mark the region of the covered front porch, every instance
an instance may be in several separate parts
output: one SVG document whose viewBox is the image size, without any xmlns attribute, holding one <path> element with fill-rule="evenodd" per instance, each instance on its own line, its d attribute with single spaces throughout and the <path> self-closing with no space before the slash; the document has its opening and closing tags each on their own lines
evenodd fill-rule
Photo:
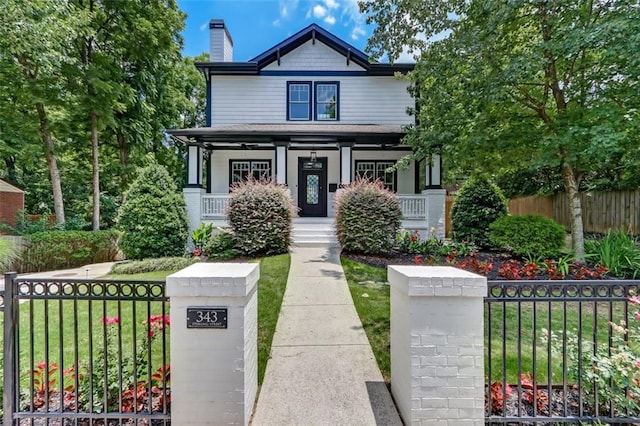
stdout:
<svg viewBox="0 0 640 426">
<path fill-rule="evenodd" d="M 225 213 L 229 198 L 229 188 L 233 183 L 251 177 L 270 179 L 289 188 L 300 218 L 326 218 L 330 220 L 335 216 L 334 198 L 342 186 L 348 185 L 358 176 L 379 179 L 397 195 L 403 215 L 403 228 L 421 230 L 424 236 L 433 228 L 437 237 L 444 238 L 444 214 L 445 192 L 440 185 L 440 159 L 435 157 L 430 164 L 426 161 L 411 161 L 407 167 L 392 171 L 388 168 L 413 151 L 401 143 L 404 131 L 400 126 L 327 124 L 286 124 L 239 125 L 177 130 L 170 131 L 171 136 L 188 146 L 188 159 L 187 184 L 184 189 L 190 225 L 195 230 L 202 222 L 222 226 L 227 226 Z"/>
</svg>

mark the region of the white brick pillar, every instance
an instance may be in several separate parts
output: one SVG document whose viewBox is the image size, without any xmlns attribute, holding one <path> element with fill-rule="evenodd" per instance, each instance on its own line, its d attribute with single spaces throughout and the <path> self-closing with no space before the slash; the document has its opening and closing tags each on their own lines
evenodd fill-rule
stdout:
<svg viewBox="0 0 640 426">
<path fill-rule="evenodd" d="M 187 216 L 189 228 L 189 238 L 194 230 L 198 229 L 202 220 L 202 196 L 206 191 L 200 187 L 185 187 L 183 190 L 183 195 L 185 200 Z M 191 237 L 187 244 L 192 245 Z"/>
<path fill-rule="evenodd" d="M 427 189 L 422 191 L 422 193 L 426 198 L 427 220 L 428 230 L 435 229 L 435 235 L 439 240 L 443 240 L 445 237 L 446 215 L 445 209 L 446 193 L 446 189 Z"/>
<path fill-rule="evenodd" d="M 405 425 L 484 425 L 484 300 L 487 290 L 486 278 L 466 271 L 450 267 L 402 266 L 388 266 L 388 277 L 391 287 L 391 389 Z"/>
<path fill-rule="evenodd" d="M 259 266 L 255 264 L 227 263 L 197 263 L 167 277 L 167 294 L 170 298 L 171 332 L 171 363 L 172 423 L 179 425 L 216 425 L 221 424 L 248 425 L 257 392 L 257 283 L 259 277 Z M 226 328 L 220 327 L 226 317 Z"/>
</svg>

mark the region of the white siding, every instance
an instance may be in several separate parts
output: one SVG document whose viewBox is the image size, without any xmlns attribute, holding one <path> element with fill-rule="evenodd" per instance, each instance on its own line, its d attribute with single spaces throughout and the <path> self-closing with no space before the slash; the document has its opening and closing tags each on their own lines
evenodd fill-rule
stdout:
<svg viewBox="0 0 640 426">
<path fill-rule="evenodd" d="M 262 160 L 264 159 L 271 160 L 271 176 L 275 178 L 275 151 L 261 150 L 230 150 L 228 151 L 213 151 L 212 160 L 212 169 L 214 172 L 211 188 L 212 193 L 221 194 L 228 193 L 229 189 L 229 160 Z"/>
<path fill-rule="evenodd" d="M 355 176 L 355 161 L 369 160 L 373 161 L 376 160 L 397 161 L 410 152 L 388 151 L 360 151 L 354 150 L 352 153 L 353 164 L 352 162 L 352 180 Z M 415 174 L 414 169 L 415 169 L 414 162 L 410 162 L 408 169 L 399 169 L 397 172 L 397 194 L 415 194 L 414 185 Z"/>
<path fill-rule="evenodd" d="M 294 50 L 284 55 L 280 59 L 280 65 L 275 61 L 264 68 L 264 70 L 271 71 L 305 70 L 354 71 L 364 71 L 364 69 L 350 60 L 347 66 L 347 58 L 316 39 L 315 46 L 310 39 L 305 43 Z"/>
<path fill-rule="evenodd" d="M 209 54 L 211 62 L 229 62 L 233 60 L 233 48 L 232 41 L 227 36 L 225 28 L 210 28 L 210 50 Z"/>
<path fill-rule="evenodd" d="M 408 81 L 391 76 L 371 77 L 367 76 L 316 77 L 277 76 L 213 76 L 212 81 L 212 125 L 246 124 L 253 123 L 286 123 L 286 101 L 287 81 L 340 81 L 339 106 L 340 124 L 367 124 L 400 125 L 413 123 L 413 117 L 406 113 L 407 108 L 414 106 L 414 101 L 407 92 Z M 336 122 L 326 122 L 327 126 Z"/>
</svg>

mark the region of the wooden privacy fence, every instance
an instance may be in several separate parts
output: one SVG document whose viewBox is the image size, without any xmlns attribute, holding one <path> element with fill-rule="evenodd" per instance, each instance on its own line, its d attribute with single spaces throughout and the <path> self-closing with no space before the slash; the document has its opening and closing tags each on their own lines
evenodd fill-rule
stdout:
<svg viewBox="0 0 640 426">
<path fill-rule="evenodd" d="M 584 231 L 588 233 L 605 233 L 613 229 L 623 229 L 633 235 L 640 235 L 640 191 L 612 191 L 610 192 L 590 192 L 580 194 L 581 198 L 584 227 Z M 509 212 L 514 215 L 539 214 L 553 219 L 570 229 L 571 218 L 567 194 L 561 193 L 551 196 L 532 196 L 509 199 Z M 450 194 L 446 199 L 446 232 L 449 237 L 452 228 L 451 223 L 451 208 L 456 197 Z"/>
</svg>

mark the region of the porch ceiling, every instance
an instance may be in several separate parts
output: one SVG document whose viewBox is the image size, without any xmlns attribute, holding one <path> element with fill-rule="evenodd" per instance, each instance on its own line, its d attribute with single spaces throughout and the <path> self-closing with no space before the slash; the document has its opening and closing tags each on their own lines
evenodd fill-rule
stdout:
<svg viewBox="0 0 640 426">
<path fill-rule="evenodd" d="M 208 149 L 241 149 L 249 147 L 271 147 L 275 144 L 286 143 L 292 146 L 300 145 L 307 146 L 312 144 L 318 147 L 325 145 L 334 146 L 339 143 L 353 143 L 357 145 L 380 146 L 398 146 L 407 132 L 400 126 L 393 126 L 366 124 L 308 124 L 290 123 L 288 124 L 244 124 L 184 129 L 167 130 L 169 134 L 175 139 L 187 145 L 198 145 Z"/>
</svg>

